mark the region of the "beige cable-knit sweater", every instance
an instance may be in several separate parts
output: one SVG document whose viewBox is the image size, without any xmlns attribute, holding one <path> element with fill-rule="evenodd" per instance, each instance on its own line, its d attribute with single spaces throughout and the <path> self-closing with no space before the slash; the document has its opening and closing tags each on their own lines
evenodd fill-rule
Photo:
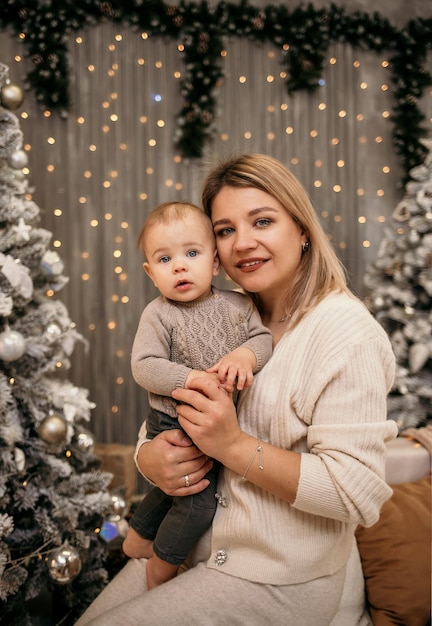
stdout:
<svg viewBox="0 0 432 626">
<path fill-rule="evenodd" d="M 272 337 L 270 332 L 262 323 L 259 313 L 249 297 L 241 293 L 233 291 L 223 291 L 213 287 L 210 297 L 198 301 L 188 302 L 175 302 L 160 296 L 147 305 L 142 314 L 132 348 L 131 367 L 135 381 L 149 392 L 149 402 L 152 407 L 176 418 L 176 403 L 171 397 L 172 391 L 178 387 L 184 387 L 188 375 L 192 369 L 203 371 L 212 366 L 228 353 L 241 346 L 251 349 L 257 358 L 254 372 L 258 372 L 272 355 Z"/>
<path fill-rule="evenodd" d="M 292 505 L 255 486 L 224 467 L 220 473 L 218 491 L 222 505 L 218 505 L 212 528 L 211 553 L 208 566 L 238 577 L 269 584 L 294 584 L 333 573 L 345 564 L 351 551 L 354 531 L 358 523 L 368 526 L 377 521 L 382 503 L 392 495 L 384 477 L 386 443 L 397 435 L 396 423 L 387 419 L 386 397 L 394 378 L 395 361 L 390 343 L 383 329 L 360 302 L 341 294 L 330 294 L 291 331 L 287 332 L 278 343 L 270 360 L 255 378 L 252 387 L 241 393 L 238 405 L 238 419 L 243 430 L 278 447 L 302 453 L 300 477 L 296 500 Z M 143 427 L 137 449 L 146 440 Z"/>
</svg>

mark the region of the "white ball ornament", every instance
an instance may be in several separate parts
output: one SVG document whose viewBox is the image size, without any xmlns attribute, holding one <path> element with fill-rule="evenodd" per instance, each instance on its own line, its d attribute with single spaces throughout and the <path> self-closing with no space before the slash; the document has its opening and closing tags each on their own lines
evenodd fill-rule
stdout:
<svg viewBox="0 0 432 626">
<path fill-rule="evenodd" d="M 37 429 L 39 435 L 42 440 L 49 444 L 60 444 L 66 439 L 67 433 L 67 421 L 62 417 L 55 414 L 51 414 L 44 418 Z"/>
<path fill-rule="evenodd" d="M 10 153 L 8 157 L 8 162 L 10 166 L 14 169 L 19 170 L 23 168 L 28 165 L 28 158 L 27 154 L 24 150 L 20 149 L 14 152 Z"/>
<path fill-rule="evenodd" d="M 25 352 L 26 346 L 24 336 L 17 331 L 6 328 L 0 335 L 0 359 L 6 362 L 10 362 L 18 360 Z"/>
<path fill-rule="evenodd" d="M 56 582 L 64 585 L 68 584 L 80 573 L 82 565 L 80 557 L 76 549 L 73 547 L 66 541 L 63 545 L 52 553 L 48 563 L 48 568 L 51 578 Z"/>
</svg>

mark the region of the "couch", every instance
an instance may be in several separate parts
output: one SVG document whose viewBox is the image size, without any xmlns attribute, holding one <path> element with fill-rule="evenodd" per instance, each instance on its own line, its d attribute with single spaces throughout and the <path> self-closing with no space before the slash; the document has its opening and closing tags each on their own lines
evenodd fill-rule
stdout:
<svg viewBox="0 0 432 626">
<path fill-rule="evenodd" d="M 411 429 L 389 444 L 386 466 L 386 479 L 393 489 L 393 495 L 384 505 L 378 522 L 370 528 L 357 527 L 356 540 L 347 569 L 347 581 L 339 612 L 330 626 L 429 626 L 431 622 L 431 472 L 432 426 L 417 430 Z M 360 602 L 364 607 L 363 618 L 355 624 L 352 623 L 353 607 L 358 607 Z"/>
</svg>

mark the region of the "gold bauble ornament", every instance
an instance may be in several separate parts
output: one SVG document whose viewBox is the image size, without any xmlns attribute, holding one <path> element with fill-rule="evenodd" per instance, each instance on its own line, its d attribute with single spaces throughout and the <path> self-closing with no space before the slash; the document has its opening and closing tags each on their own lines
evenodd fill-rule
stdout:
<svg viewBox="0 0 432 626">
<path fill-rule="evenodd" d="M 22 89 L 18 86 L 11 83 L 8 83 L 1 88 L 0 93 L 0 102 L 3 107 L 9 110 L 13 110 L 19 108 L 22 104 L 24 100 L 24 94 Z"/>
<path fill-rule="evenodd" d="M 62 417 L 52 413 L 43 419 L 38 428 L 38 433 L 41 439 L 47 443 L 52 444 L 60 444 L 65 440 L 67 433 L 67 421 Z"/>
<path fill-rule="evenodd" d="M 76 549 L 70 545 L 66 540 L 63 545 L 53 552 L 49 560 L 48 567 L 51 578 L 56 582 L 64 585 L 69 583 L 80 573 L 82 565 L 80 557 Z"/>
</svg>

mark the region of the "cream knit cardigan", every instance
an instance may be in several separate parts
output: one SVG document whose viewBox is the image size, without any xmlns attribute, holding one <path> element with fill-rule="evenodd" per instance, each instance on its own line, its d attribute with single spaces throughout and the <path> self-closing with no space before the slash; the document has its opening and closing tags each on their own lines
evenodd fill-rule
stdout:
<svg viewBox="0 0 432 626">
<path fill-rule="evenodd" d="M 333 573 L 345 564 L 351 551 L 354 531 L 358 524 L 369 526 L 377 521 L 381 506 L 391 493 L 384 476 L 386 443 L 398 434 L 395 421 L 387 420 L 386 397 L 394 378 L 395 360 L 388 337 L 380 325 L 360 302 L 344 294 L 330 294 L 291 331 L 287 332 L 278 343 L 270 360 L 255 378 L 252 387 L 240 394 L 237 416 L 242 430 L 278 447 L 302 453 L 298 493 L 292 505 L 261 489 L 226 468 L 220 472 L 218 488 L 220 502 L 212 525 L 211 552 L 208 566 L 238 577 L 267 584 L 294 584 Z M 140 433 L 137 450 L 145 440 L 145 426 Z"/>
</svg>

